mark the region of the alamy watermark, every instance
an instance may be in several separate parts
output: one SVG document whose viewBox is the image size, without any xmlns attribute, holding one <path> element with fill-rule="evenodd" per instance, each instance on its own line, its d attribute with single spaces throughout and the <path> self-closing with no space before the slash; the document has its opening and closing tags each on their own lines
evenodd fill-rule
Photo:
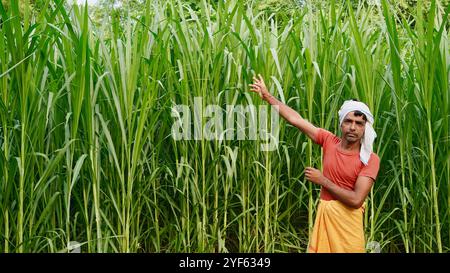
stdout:
<svg viewBox="0 0 450 273">
<path fill-rule="evenodd" d="M 260 105 L 257 107 L 251 104 L 247 105 L 226 105 L 225 109 L 217 105 L 203 105 L 203 97 L 195 97 L 192 112 L 188 105 L 177 105 L 173 106 L 171 115 L 175 120 L 172 126 L 172 136 L 176 141 L 181 140 L 258 140 L 262 142 L 260 147 L 262 151 L 273 151 L 277 149 L 279 141 L 279 119 L 278 106 Z"/>
</svg>

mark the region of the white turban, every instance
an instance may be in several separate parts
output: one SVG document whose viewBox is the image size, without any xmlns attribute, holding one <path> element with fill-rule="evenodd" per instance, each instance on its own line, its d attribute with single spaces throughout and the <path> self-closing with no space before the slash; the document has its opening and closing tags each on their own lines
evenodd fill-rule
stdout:
<svg viewBox="0 0 450 273">
<path fill-rule="evenodd" d="M 361 141 L 360 158 L 364 165 L 368 165 L 368 163 L 373 147 L 373 143 L 377 135 L 372 126 L 374 122 L 374 118 L 367 105 L 358 101 L 354 101 L 348 100 L 343 103 L 338 113 L 339 115 L 340 124 L 341 126 L 345 117 L 349 112 L 358 111 L 362 112 L 367 117 L 367 121 L 365 127 L 365 132 L 363 137 Z"/>
</svg>

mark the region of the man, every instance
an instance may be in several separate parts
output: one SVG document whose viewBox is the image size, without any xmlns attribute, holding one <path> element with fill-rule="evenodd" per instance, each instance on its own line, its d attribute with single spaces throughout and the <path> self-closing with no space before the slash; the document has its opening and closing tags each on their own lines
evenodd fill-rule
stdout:
<svg viewBox="0 0 450 273">
<path fill-rule="evenodd" d="M 372 145 L 376 135 L 372 125 L 374 121 L 370 110 L 364 103 L 357 101 L 345 101 L 339 112 L 340 126 L 342 133 L 342 139 L 328 131 L 317 127 L 305 120 L 295 111 L 272 96 L 268 91 L 260 74 L 258 78 L 254 77 L 254 83 L 250 84 L 252 92 L 257 92 L 261 98 L 270 104 L 278 107 L 279 114 L 294 126 L 298 128 L 316 143 L 323 147 L 323 172 L 311 167 L 305 168 L 305 176 L 307 180 L 321 186 L 320 200 L 313 230 L 309 243 L 308 252 L 365 252 L 365 244 L 363 222 L 364 202 L 377 176 L 379 168 L 379 157 L 372 150 Z"/>
</svg>

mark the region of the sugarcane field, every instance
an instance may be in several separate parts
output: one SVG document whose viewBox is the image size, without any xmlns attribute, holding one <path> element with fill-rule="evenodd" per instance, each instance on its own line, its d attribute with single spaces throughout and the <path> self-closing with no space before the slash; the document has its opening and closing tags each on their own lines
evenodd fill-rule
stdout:
<svg viewBox="0 0 450 273">
<path fill-rule="evenodd" d="M 368 253 L 450 253 L 450 79 L 449 0 L 13 0 L 0 0 L 0 253 Z M 270 267 L 271 260 L 261 255 L 258 259 L 226 258 L 229 267 Z M 182 256 L 175 264 L 180 268 L 214 269 L 215 261 Z"/>
</svg>

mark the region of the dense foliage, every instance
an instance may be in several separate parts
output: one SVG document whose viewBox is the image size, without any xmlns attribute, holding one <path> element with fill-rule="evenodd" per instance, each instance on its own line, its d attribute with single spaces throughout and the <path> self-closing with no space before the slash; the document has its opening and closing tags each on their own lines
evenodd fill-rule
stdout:
<svg viewBox="0 0 450 273">
<path fill-rule="evenodd" d="M 171 129 L 175 121 L 173 107 L 180 104 L 194 107 L 194 97 L 203 97 L 203 105 L 259 105 L 263 102 L 247 89 L 253 75 L 261 72 L 274 94 L 316 125 L 338 133 L 337 109 L 345 99 L 356 98 L 367 103 L 375 116 L 376 141 L 374 150 L 381 158 L 380 173 L 366 204 L 365 222 L 367 242 L 379 241 L 383 252 L 448 252 L 450 247 L 449 51 L 448 24 L 448 3 L 433 0 L 428 8 L 420 2 L 408 12 L 414 17 L 407 19 L 385 0 L 380 5 L 335 1 L 319 6 L 284 10 L 282 3 L 273 15 L 272 8 L 241 1 L 200 1 L 198 5 L 181 1 L 148 1 L 133 15 L 122 8 L 98 21 L 94 20 L 94 7 L 71 6 L 61 0 L 44 0 L 32 7 L 13 1 L 0 6 L 0 247 L 3 252 L 67 251 L 72 241 L 81 242 L 82 252 L 304 252 L 313 221 L 319 189 L 304 179 L 303 171 L 306 166 L 321 167 L 321 150 L 291 125 L 281 122 L 278 148 L 271 152 L 261 151 L 261 140 L 174 140 Z"/>
</svg>

